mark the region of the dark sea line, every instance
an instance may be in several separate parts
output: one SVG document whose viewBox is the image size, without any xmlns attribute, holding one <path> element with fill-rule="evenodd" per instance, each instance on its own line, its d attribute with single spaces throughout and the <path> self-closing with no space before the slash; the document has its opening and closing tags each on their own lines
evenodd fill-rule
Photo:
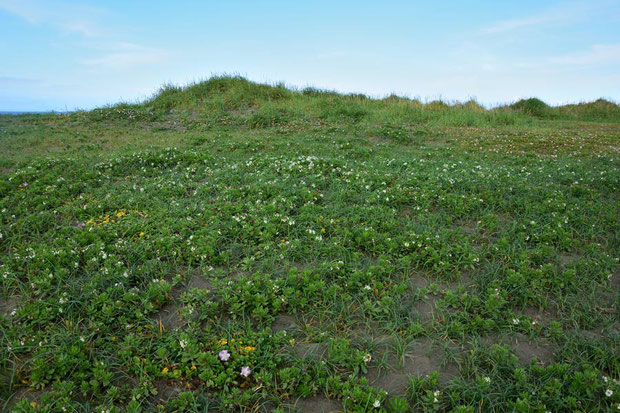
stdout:
<svg viewBox="0 0 620 413">
<path fill-rule="evenodd" d="M 36 114 L 64 114 L 69 113 L 71 112 L 63 111 L 0 111 L 0 115 L 15 115 Z"/>
</svg>

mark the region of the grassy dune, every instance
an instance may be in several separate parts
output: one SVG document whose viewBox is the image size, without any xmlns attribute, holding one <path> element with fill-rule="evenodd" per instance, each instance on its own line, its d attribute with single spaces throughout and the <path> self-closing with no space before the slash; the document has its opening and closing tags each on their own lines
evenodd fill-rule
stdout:
<svg viewBox="0 0 620 413">
<path fill-rule="evenodd" d="M 606 100 L 551 108 L 535 98 L 488 110 L 471 101 L 463 104 L 425 103 L 393 96 L 379 100 L 312 89 L 294 91 L 281 86 L 258 85 L 239 78 L 220 77 L 183 88 L 168 86 L 147 101 L 61 115 L 0 116 L 0 410 L 23 412 L 228 411 L 477 412 L 616 411 L 620 405 L 620 160 L 620 107 Z"/>
</svg>

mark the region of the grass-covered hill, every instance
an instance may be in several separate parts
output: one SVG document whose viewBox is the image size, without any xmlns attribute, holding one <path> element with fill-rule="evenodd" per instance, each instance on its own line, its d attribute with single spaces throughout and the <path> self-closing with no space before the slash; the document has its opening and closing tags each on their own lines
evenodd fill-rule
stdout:
<svg viewBox="0 0 620 413">
<path fill-rule="evenodd" d="M 265 127 L 288 123 L 321 121 L 325 122 L 384 123 L 454 126 L 473 126 L 526 124 L 535 119 L 555 119 L 585 121 L 620 121 L 620 105 L 601 99 L 594 102 L 552 107 L 537 99 L 533 98 L 488 110 L 474 101 L 450 104 L 442 101 L 422 102 L 392 95 L 383 99 L 372 99 L 362 94 L 343 94 L 311 88 L 291 90 L 282 85 L 273 86 L 254 83 L 240 77 L 214 77 L 208 80 L 184 87 L 165 86 L 152 98 L 139 105 L 117 105 L 117 109 L 133 109 L 151 116 L 175 113 L 181 116 L 191 114 L 205 120 L 216 122 L 224 117 L 232 122 L 244 123 L 253 128 Z"/>
<path fill-rule="evenodd" d="M 604 101 L 553 108 L 534 98 L 488 111 L 477 104 L 424 103 L 396 97 L 377 100 L 310 89 L 298 91 L 221 77 L 184 88 L 166 87 L 148 101 L 67 114 L 0 116 L 0 410 L 23 412 L 236 412 L 615 412 L 620 404 L 620 127 L 617 104 Z"/>
<path fill-rule="evenodd" d="M 28 115 L 14 116 L 0 115 L 0 136 L 4 151 L 0 152 L 0 167 L 11 167 L 21 160 L 41 154 L 73 153 L 82 156 L 97 152 L 104 147 L 105 151 L 193 144 L 199 144 L 209 135 L 246 133 L 251 135 L 275 130 L 281 133 L 315 132 L 335 129 L 357 136 L 408 145 L 429 141 L 462 141 L 464 136 L 473 131 L 501 139 L 504 134 L 513 136 L 511 145 L 534 145 L 528 149 L 540 149 L 553 142 L 547 137 L 556 136 L 558 146 L 570 147 L 567 142 L 559 143 L 568 132 L 567 141 L 580 138 L 576 130 L 585 131 L 594 135 L 616 133 L 620 118 L 620 105 L 603 99 L 592 102 L 552 107 L 535 98 L 523 100 L 507 105 L 486 109 L 475 101 L 450 103 L 435 101 L 426 103 L 396 96 L 376 100 L 360 94 L 345 95 L 313 88 L 293 90 L 281 85 L 258 84 L 239 77 L 214 77 L 185 87 L 164 86 L 153 97 L 136 104 L 122 103 L 89 111 L 78 111 L 66 114 Z M 599 146 L 597 139 L 588 139 L 583 145 Z"/>
</svg>

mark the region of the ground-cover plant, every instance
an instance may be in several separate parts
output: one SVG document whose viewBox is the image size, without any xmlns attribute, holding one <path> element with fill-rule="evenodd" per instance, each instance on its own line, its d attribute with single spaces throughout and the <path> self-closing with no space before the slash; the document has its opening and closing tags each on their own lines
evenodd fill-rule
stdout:
<svg viewBox="0 0 620 413">
<path fill-rule="evenodd" d="M 241 79 L 221 78 L 187 88 L 167 88 L 149 102 L 67 115 L 0 117 L 0 141 L 7 144 L 0 177 L 0 396 L 2 409 L 18 411 L 295 411 L 319 405 L 349 411 L 614 411 L 620 402 L 618 263 L 620 249 L 618 123 L 569 123 L 552 116 L 542 120 L 514 109 L 487 110 L 471 102 L 459 106 L 436 102 L 427 105 L 394 97 L 380 101 L 313 90 L 297 92 L 281 87 L 258 86 Z"/>
</svg>

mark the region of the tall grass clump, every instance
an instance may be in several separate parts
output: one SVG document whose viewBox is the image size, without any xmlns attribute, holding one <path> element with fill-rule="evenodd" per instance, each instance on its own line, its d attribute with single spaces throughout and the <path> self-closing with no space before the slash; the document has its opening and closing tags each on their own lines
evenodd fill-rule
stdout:
<svg viewBox="0 0 620 413">
<path fill-rule="evenodd" d="M 288 123 L 294 119 L 296 115 L 292 110 L 286 107 L 280 107 L 273 103 L 266 103 L 258 108 L 258 110 L 249 117 L 248 124 L 253 128 L 262 128 L 274 126 Z"/>
<path fill-rule="evenodd" d="M 358 97 L 340 96 L 333 97 L 330 96 L 326 97 L 321 96 L 313 99 L 312 108 L 317 114 L 320 119 L 328 121 L 342 121 L 356 123 L 365 118 L 369 113 L 368 106 L 364 99 Z"/>
<path fill-rule="evenodd" d="M 159 108 L 168 109 L 179 107 L 185 107 L 197 109 L 221 106 L 231 110 L 235 110 L 257 106 L 263 102 L 277 101 L 291 97 L 293 92 L 281 84 L 275 86 L 251 82 L 244 78 L 237 76 L 233 77 L 217 76 L 204 81 L 192 84 L 185 87 L 166 85 L 147 103 Z"/>
</svg>

